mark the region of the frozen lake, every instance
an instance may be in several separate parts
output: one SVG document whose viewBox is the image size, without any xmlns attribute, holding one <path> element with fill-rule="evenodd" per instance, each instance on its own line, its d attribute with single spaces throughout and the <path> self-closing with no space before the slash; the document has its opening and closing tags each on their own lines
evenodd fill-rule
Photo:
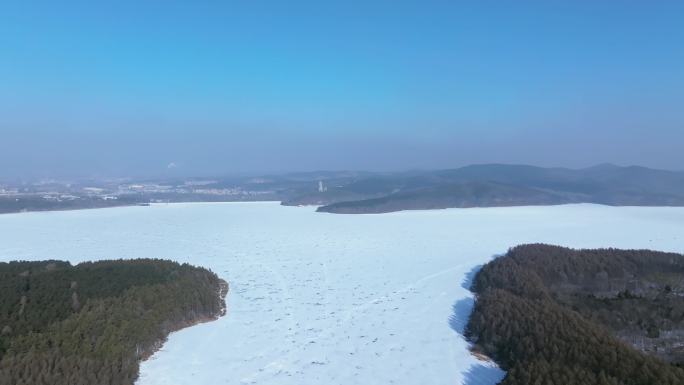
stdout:
<svg viewBox="0 0 684 385">
<path fill-rule="evenodd" d="M 462 286 L 472 270 L 519 243 L 542 242 L 575 247 L 649 248 L 684 253 L 684 208 L 620 208 L 592 205 L 573 205 L 545 207 L 488 208 L 404 212 L 378 215 L 340 215 L 315 213 L 313 208 L 283 207 L 276 203 L 230 203 L 226 204 L 180 204 L 79 211 L 0 215 L 0 260 L 23 259 L 66 259 L 74 262 L 106 258 L 161 257 L 208 267 L 230 283 L 227 316 L 211 323 L 199 325 L 173 334 L 160 352 L 142 365 L 139 385 L 251 384 L 276 385 L 423 384 L 494 384 L 503 372 L 476 360 L 469 353 L 460 332 L 472 305 L 471 294 Z"/>
</svg>

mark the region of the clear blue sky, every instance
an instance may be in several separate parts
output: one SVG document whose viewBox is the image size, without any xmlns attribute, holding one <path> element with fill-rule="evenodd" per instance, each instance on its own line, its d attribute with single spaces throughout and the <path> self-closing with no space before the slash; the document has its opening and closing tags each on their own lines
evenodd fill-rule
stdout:
<svg viewBox="0 0 684 385">
<path fill-rule="evenodd" d="M 220 174 L 322 169 L 367 169 L 448 168 L 472 163 L 497 162 L 579 167 L 605 161 L 684 170 L 684 1 L 258 1 L 55 1 L 7 0 L 0 4 L 0 173 L 11 175 L 153 175 L 166 173 L 170 162 L 179 166 L 172 171 L 185 174 Z"/>
</svg>

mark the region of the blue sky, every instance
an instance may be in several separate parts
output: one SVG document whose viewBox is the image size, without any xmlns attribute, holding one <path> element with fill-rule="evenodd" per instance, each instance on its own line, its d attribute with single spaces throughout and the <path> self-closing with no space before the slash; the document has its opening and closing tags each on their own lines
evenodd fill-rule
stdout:
<svg viewBox="0 0 684 385">
<path fill-rule="evenodd" d="M 675 1 L 217 1 L 8 1 L 0 3 L 0 160 L 7 175 L 158 175 L 173 161 L 184 174 L 221 174 L 323 169 L 372 169 L 447 168 L 473 163 L 496 162 L 578 167 L 604 162 L 684 169 L 684 43 L 684 3 Z"/>
</svg>

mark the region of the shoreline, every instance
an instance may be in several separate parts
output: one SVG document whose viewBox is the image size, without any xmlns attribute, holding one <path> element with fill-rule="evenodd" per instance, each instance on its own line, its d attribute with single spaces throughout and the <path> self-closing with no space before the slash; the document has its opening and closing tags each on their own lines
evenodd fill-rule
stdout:
<svg viewBox="0 0 684 385">
<path fill-rule="evenodd" d="M 65 212 L 80 211 L 95 210 L 112 209 L 130 207 L 144 207 L 159 206 L 183 204 L 222 204 L 245 203 L 276 203 L 280 205 L 281 201 L 266 200 L 260 201 L 254 200 L 256 201 L 189 201 L 167 202 L 155 202 L 131 204 L 125 204 L 108 206 L 96 207 L 63 208 L 32 210 L 25 210 L 0 212 L 0 216 L 5 215 L 11 215 L 36 213 L 59 212 Z"/>
<path fill-rule="evenodd" d="M 168 341 L 168 337 L 173 333 L 201 324 L 215 321 L 227 314 L 227 306 L 225 300 L 229 291 L 229 283 L 223 279 L 219 279 L 219 288 L 218 292 L 221 305 L 218 315 L 199 317 L 195 320 L 181 324 L 171 330 L 161 339 L 157 341 L 148 349 L 142 353 L 139 359 L 139 364 L 152 358 L 153 355 L 163 348 L 164 344 Z M 136 381 L 140 374 L 140 369 L 138 365 L 138 371 Z"/>
<path fill-rule="evenodd" d="M 568 206 L 582 206 L 586 205 L 610 208 L 661 208 L 665 209 L 678 208 L 684 208 L 684 206 L 650 205 L 613 205 L 589 202 L 579 202 L 575 203 L 543 204 L 497 206 L 479 206 L 457 207 L 431 208 L 407 209 L 377 212 L 332 212 L 315 210 L 316 213 L 346 216 L 368 216 L 385 215 L 390 214 L 394 215 L 413 212 L 441 212 L 449 210 L 497 209 L 506 208 L 534 208 Z M 282 201 L 272 200 L 255 200 L 253 201 L 189 201 L 167 202 L 155 202 L 135 204 L 127 204 L 98 207 L 66 208 L 0 212 L 0 216 L 37 213 L 66 212 L 100 210 L 133 207 L 146 207 L 176 205 L 208 205 L 231 204 L 276 204 L 283 207 L 302 208 L 319 208 L 325 206 L 309 205 L 283 205 Z"/>
</svg>

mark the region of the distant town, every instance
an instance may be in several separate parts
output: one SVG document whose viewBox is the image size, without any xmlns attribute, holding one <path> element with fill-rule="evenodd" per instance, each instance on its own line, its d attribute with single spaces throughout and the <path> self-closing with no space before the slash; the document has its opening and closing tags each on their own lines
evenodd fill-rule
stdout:
<svg viewBox="0 0 684 385">
<path fill-rule="evenodd" d="M 161 203 L 185 201 L 246 201 L 275 199 L 278 192 L 272 188 L 261 188 L 258 180 L 251 181 L 255 187 L 251 188 L 238 184 L 230 185 L 224 181 L 207 179 L 203 180 L 195 179 L 191 180 L 169 181 L 94 180 L 90 181 L 73 181 L 47 180 L 31 182 L 0 182 L 0 213 L 50 210 L 106 207 L 128 205 L 145 205 L 151 203 Z"/>
</svg>

